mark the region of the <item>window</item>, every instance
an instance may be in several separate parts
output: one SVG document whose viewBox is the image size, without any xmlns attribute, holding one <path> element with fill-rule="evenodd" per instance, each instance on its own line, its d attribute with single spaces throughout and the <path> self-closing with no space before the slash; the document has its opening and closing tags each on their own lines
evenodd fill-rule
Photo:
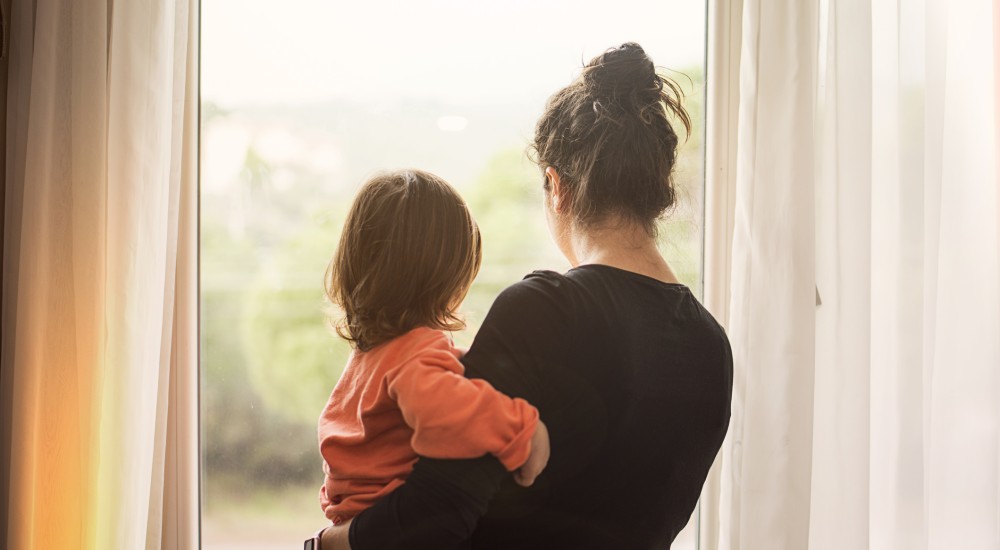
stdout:
<svg viewBox="0 0 1000 550">
<path fill-rule="evenodd" d="M 548 237 L 541 209 L 541 176 L 524 153 L 547 96 L 569 82 L 583 62 L 608 47 L 632 40 L 639 42 L 659 65 L 678 71 L 674 76 L 688 93 L 686 105 L 695 120 L 695 131 L 683 148 L 676 175 L 682 201 L 661 229 L 664 250 L 681 279 L 700 295 L 703 233 L 703 74 L 705 35 L 705 4 L 621 0 L 613 10 L 593 0 L 486 2 L 431 1 L 330 3 L 318 1 L 204 0 L 202 8 L 202 217 L 201 221 L 203 546 L 211 550 L 289 548 L 324 522 L 316 496 L 323 477 L 316 439 L 316 419 L 344 364 L 349 348 L 325 327 L 322 276 L 336 242 L 343 217 L 358 185 L 372 172 L 385 168 L 416 167 L 438 173 L 466 196 L 484 234 L 484 266 L 463 308 L 471 327 L 455 339 L 467 346 L 497 293 L 535 268 L 568 268 Z M 694 549 L 693 521 L 673 547 Z"/>
</svg>

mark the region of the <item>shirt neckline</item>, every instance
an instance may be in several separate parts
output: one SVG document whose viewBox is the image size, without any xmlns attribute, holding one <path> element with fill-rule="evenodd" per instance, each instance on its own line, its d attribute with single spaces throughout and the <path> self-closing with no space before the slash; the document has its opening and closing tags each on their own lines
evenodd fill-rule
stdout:
<svg viewBox="0 0 1000 550">
<path fill-rule="evenodd" d="M 667 282 L 642 274 L 606 264 L 592 263 L 590 264 L 583 264 L 570 269 L 567 273 L 586 268 L 598 268 L 626 275 L 635 278 L 653 283 L 664 287 L 682 290 L 690 290 L 684 283 L 673 283 Z"/>
</svg>

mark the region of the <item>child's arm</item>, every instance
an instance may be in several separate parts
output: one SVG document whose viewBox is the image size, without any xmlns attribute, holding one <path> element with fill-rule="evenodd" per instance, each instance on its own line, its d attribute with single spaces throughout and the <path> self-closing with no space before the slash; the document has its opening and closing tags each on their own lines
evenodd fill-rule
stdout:
<svg viewBox="0 0 1000 550">
<path fill-rule="evenodd" d="M 538 410 L 522 399 L 513 399 L 499 392 L 483 380 L 471 380 L 463 376 L 464 369 L 452 349 L 442 337 L 441 343 L 421 352 L 413 359 L 387 373 L 386 380 L 389 396 L 397 403 L 407 424 L 415 431 L 410 444 L 419 455 L 435 458 L 473 458 L 488 454 L 494 454 L 510 472 L 525 464 L 532 452 L 532 441 L 539 423 Z M 534 460 L 531 468 L 540 470 Z M 539 472 L 533 470 L 531 478 Z"/>
</svg>

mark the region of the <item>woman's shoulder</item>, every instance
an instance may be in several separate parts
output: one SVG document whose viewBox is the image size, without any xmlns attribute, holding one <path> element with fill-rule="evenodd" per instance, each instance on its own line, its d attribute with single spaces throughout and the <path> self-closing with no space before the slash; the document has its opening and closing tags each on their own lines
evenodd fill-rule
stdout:
<svg viewBox="0 0 1000 550">
<path fill-rule="evenodd" d="M 550 270 L 537 270 L 529 273 L 521 280 L 505 288 L 497 297 L 489 311 L 494 315 L 505 313 L 515 314 L 521 318 L 536 313 L 544 315 L 554 313 L 567 313 L 573 307 L 573 291 L 571 287 L 571 281 L 564 275 Z"/>
<path fill-rule="evenodd" d="M 511 286 L 524 285 L 533 285 L 542 288 L 549 287 L 558 288 L 568 280 L 567 275 L 550 270 L 535 270 L 525 275 L 522 280 Z"/>
</svg>

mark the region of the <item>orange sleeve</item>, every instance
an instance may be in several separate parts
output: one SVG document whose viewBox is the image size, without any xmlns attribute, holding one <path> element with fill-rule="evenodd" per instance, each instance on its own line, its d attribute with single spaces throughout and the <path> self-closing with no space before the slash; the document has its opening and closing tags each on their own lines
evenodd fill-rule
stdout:
<svg viewBox="0 0 1000 550">
<path fill-rule="evenodd" d="M 526 401 L 509 397 L 499 392 L 483 380 L 468 379 L 463 375 L 464 369 L 450 346 L 446 346 L 442 343 L 421 351 L 417 356 L 386 374 L 388 393 L 402 412 L 405 421 L 414 431 L 410 444 L 419 455 L 435 458 L 473 458 L 488 454 L 494 454 L 509 471 L 517 470 L 527 459 L 531 450 L 530 443 L 539 418 L 538 411 Z"/>
</svg>

